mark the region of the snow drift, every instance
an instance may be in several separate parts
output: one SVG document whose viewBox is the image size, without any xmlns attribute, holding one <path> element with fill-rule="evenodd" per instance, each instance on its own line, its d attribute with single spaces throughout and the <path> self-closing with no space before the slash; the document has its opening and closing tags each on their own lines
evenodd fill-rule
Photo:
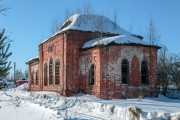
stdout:
<svg viewBox="0 0 180 120">
<path fill-rule="evenodd" d="M 169 100 L 169 102 L 174 101 L 161 96 L 157 99 L 153 98 L 147 99 L 143 99 L 142 101 L 138 101 L 138 99 L 115 100 L 102 100 L 91 95 L 88 95 L 80 94 L 73 97 L 64 97 L 59 95 L 59 94 L 52 92 L 28 92 L 23 90 L 28 88 L 28 84 L 24 84 L 19 87 L 10 89 L 6 92 L 0 94 L 2 96 L 7 96 L 12 97 L 11 101 L 12 100 L 18 104 L 22 105 L 26 105 L 35 106 L 44 109 L 44 111 L 49 111 L 58 119 L 99 119 L 110 120 L 108 119 L 114 120 L 118 119 L 123 120 L 179 120 L 180 117 L 179 106 L 180 101 L 175 101 L 171 103 L 169 103 L 172 109 L 172 105 L 176 108 L 176 112 L 174 108 L 171 110 L 175 112 L 164 112 L 155 110 L 151 110 L 151 106 L 153 106 L 158 109 L 158 108 L 159 107 L 154 104 L 158 104 L 160 108 L 159 109 L 167 109 L 165 105 Z M 148 111 L 146 110 L 144 109 L 148 109 Z M 165 103 L 163 101 L 164 99 Z"/>
</svg>

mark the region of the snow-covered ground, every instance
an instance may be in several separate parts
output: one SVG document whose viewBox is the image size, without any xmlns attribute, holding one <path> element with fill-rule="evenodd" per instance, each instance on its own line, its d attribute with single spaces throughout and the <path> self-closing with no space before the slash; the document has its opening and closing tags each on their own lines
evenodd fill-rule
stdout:
<svg viewBox="0 0 180 120">
<path fill-rule="evenodd" d="M 29 85 L 25 84 L 17 88 L 5 89 L 0 91 L 0 120 L 62 120 L 60 119 L 82 120 L 86 119 L 87 120 L 91 119 L 94 120 L 111 120 L 109 119 L 115 120 L 119 119 L 120 120 L 180 120 L 180 100 L 170 99 L 165 97 L 161 95 L 157 98 L 133 99 L 128 99 L 124 100 L 120 99 L 112 100 L 103 100 L 91 95 L 78 94 L 78 95 L 71 97 L 64 97 L 52 92 L 29 92 L 25 91 Z"/>
</svg>

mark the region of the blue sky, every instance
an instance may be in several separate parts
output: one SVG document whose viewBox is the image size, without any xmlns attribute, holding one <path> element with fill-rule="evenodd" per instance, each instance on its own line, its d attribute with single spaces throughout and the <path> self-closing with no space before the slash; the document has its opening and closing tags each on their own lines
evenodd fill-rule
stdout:
<svg viewBox="0 0 180 120">
<path fill-rule="evenodd" d="M 123 28 L 128 31 L 132 28 L 132 32 L 138 34 L 144 35 L 147 27 L 148 22 L 151 16 L 155 23 L 157 29 L 161 36 L 161 44 L 166 45 L 171 53 L 180 54 L 180 12 L 180 0 L 173 0 L 173 2 L 169 0 L 88 0 L 27 0 L 3 0 L 1 3 L 11 8 L 7 13 L 7 16 L 0 15 L 0 29 L 5 28 L 6 30 L 6 36 L 13 40 L 10 50 L 14 53 L 10 58 L 12 62 L 16 62 L 17 68 L 23 70 L 27 69 L 27 65 L 24 63 L 29 59 L 38 55 L 38 45 L 45 39 L 52 35 L 51 30 L 52 23 L 53 19 L 59 19 L 60 21 L 64 20 L 64 12 L 66 8 L 71 10 L 75 10 L 82 7 L 85 2 L 91 3 L 93 10 L 95 14 L 100 14 L 112 19 L 115 9 L 117 10 L 118 16 L 118 24 Z"/>
</svg>

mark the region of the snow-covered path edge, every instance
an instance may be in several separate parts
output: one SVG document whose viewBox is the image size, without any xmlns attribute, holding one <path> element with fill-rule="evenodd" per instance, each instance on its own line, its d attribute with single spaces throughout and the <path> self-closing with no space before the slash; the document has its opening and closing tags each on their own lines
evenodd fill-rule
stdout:
<svg viewBox="0 0 180 120">
<path fill-rule="evenodd" d="M 11 100 L 15 106 L 31 106 L 34 108 L 40 109 L 41 111 L 42 117 L 47 113 L 51 116 L 52 115 L 57 119 L 71 119 L 75 120 L 80 119 L 96 119 L 105 120 L 109 119 L 113 120 L 117 119 L 126 120 L 162 120 L 160 119 L 167 120 L 179 120 L 180 118 L 180 101 L 167 98 L 161 95 L 157 98 L 148 98 L 140 100 L 138 99 L 131 99 L 121 100 L 123 99 L 115 100 L 103 100 L 94 96 L 90 95 L 79 94 L 75 96 L 71 97 L 64 97 L 59 95 L 59 94 L 52 92 L 44 92 L 46 91 L 38 92 L 29 92 L 25 91 L 29 88 L 27 83 L 16 88 L 12 88 L 4 90 L 5 91 L 0 91 L 1 99 L 4 95 L 5 96 Z M 44 112 L 43 114 L 42 112 L 43 110 Z"/>
<path fill-rule="evenodd" d="M 120 106 L 115 105 L 111 104 L 107 104 L 98 102 L 100 100 L 92 101 L 86 100 L 79 97 L 66 97 L 60 96 L 54 93 L 54 94 L 46 92 L 38 93 L 27 92 L 27 91 L 15 89 L 10 89 L 5 93 L 8 95 L 14 96 L 15 100 L 19 101 L 20 104 L 29 104 L 37 106 L 52 112 L 57 118 L 62 119 L 60 118 L 67 119 L 75 119 L 73 118 L 80 119 L 99 119 L 106 120 L 111 119 L 132 120 L 146 120 L 144 119 L 153 120 L 165 119 L 170 120 L 179 120 L 180 118 L 180 112 L 171 113 L 155 112 L 145 112 L 139 108 L 135 106 L 120 107 Z"/>
</svg>

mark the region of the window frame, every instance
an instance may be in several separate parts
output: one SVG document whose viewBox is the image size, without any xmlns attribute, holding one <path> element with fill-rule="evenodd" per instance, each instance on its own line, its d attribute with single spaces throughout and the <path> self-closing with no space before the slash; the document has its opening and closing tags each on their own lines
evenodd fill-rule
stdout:
<svg viewBox="0 0 180 120">
<path fill-rule="evenodd" d="M 93 86 L 95 83 L 95 65 L 93 64 L 91 64 L 89 71 L 89 85 Z"/>
<path fill-rule="evenodd" d="M 49 85 L 53 85 L 53 62 L 52 57 L 49 62 Z"/>
<path fill-rule="evenodd" d="M 121 72 L 122 84 L 126 85 L 129 84 L 129 80 L 130 76 L 129 78 L 130 73 L 129 68 L 129 61 L 126 59 L 122 59 L 121 66 Z"/>
<path fill-rule="evenodd" d="M 31 85 L 35 84 L 34 83 L 34 76 L 32 72 L 31 77 Z"/>
<path fill-rule="evenodd" d="M 48 84 L 48 67 L 46 62 L 44 65 L 44 86 L 47 86 Z"/>
<path fill-rule="evenodd" d="M 38 77 L 38 71 L 36 71 L 36 85 L 38 85 L 38 79 L 39 75 Z"/>
<path fill-rule="evenodd" d="M 60 62 L 58 58 L 55 63 L 55 85 L 59 85 L 60 83 Z"/>
<path fill-rule="evenodd" d="M 144 60 L 144 61 L 141 62 L 141 84 L 146 85 L 148 85 L 149 80 L 148 69 L 148 62 Z"/>
</svg>

